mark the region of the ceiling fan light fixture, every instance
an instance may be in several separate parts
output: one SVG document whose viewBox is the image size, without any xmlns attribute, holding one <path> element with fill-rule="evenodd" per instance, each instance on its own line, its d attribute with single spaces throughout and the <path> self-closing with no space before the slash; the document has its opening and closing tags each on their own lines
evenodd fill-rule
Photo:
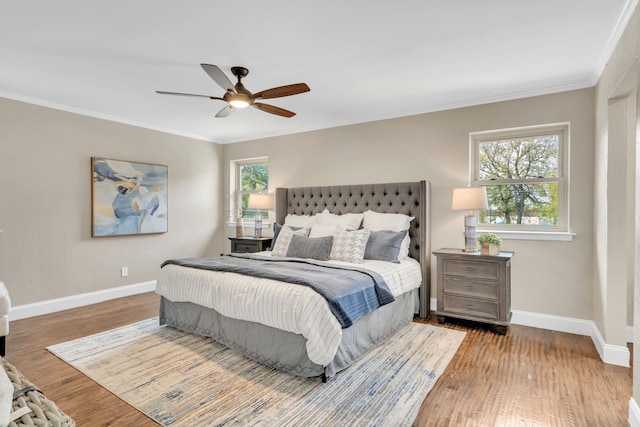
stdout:
<svg viewBox="0 0 640 427">
<path fill-rule="evenodd" d="M 249 102 L 245 100 L 240 99 L 237 99 L 229 101 L 229 104 L 235 108 L 245 108 L 249 106 Z"/>
</svg>

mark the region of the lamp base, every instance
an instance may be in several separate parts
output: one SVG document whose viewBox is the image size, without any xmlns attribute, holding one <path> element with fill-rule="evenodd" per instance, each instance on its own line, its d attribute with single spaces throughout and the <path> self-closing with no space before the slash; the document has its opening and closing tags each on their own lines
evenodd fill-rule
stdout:
<svg viewBox="0 0 640 427">
<path fill-rule="evenodd" d="M 254 235 L 255 238 L 261 238 L 262 236 L 262 216 L 259 210 L 255 216 Z"/>
<path fill-rule="evenodd" d="M 465 217 L 465 229 L 464 233 L 465 239 L 465 245 L 464 252 L 476 252 L 479 250 L 477 246 L 476 223 L 476 217 L 472 213 L 468 213 Z"/>
</svg>

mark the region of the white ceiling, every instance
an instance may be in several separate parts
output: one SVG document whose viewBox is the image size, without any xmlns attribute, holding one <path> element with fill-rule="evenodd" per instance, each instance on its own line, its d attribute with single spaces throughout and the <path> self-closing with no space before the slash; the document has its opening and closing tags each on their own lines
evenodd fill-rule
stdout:
<svg viewBox="0 0 640 427">
<path fill-rule="evenodd" d="M 370 0 L 309 2 L 290 0 L 246 0 L 241 2 L 201 0 L 117 0 L 100 2 L 81 0 L 0 0 L 0 96 L 210 141 L 226 143 L 325 128 L 594 86 L 638 0 L 412 0 L 388 1 Z M 248 67 L 251 73 L 242 81 L 251 92 L 304 81 L 312 88 L 310 93 L 263 101 L 299 113 L 293 118 L 278 117 L 252 108 L 234 111 L 228 118 L 213 118 L 225 103 L 204 98 L 165 96 L 154 93 L 160 90 L 222 96 L 224 91 L 200 68 L 200 62 L 218 65 L 235 82 L 228 69 L 236 65 Z"/>
</svg>

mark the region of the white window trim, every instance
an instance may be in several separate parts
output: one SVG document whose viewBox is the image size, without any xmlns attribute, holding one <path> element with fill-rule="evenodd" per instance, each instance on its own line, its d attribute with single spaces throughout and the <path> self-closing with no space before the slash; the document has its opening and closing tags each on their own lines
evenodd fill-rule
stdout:
<svg viewBox="0 0 640 427">
<path fill-rule="evenodd" d="M 555 241 L 573 241 L 576 235 L 575 233 L 569 232 L 538 231 L 526 231 L 500 230 L 495 228 L 487 229 L 478 228 L 476 233 L 491 232 L 496 234 L 504 240 L 532 240 Z"/>
<path fill-rule="evenodd" d="M 230 212 L 233 211 L 233 206 L 237 203 L 233 199 L 238 197 L 240 185 L 240 167 L 243 166 L 259 164 L 269 164 L 269 157 L 255 157 L 253 158 L 239 159 L 230 161 L 230 195 L 228 208 Z M 253 228 L 255 224 L 255 220 L 252 218 L 243 218 L 243 223 L 245 227 Z M 271 225 L 267 220 L 267 215 L 263 215 L 262 228 L 267 230 Z M 261 193 L 262 191 L 249 191 L 242 194 Z M 226 225 L 235 226 L 235 222 L 228 221 Z"/>
<path fill-rule="evenodd" d="M 576 234 L 570 232 L 569 215 L 569 160 L 570 138 L 570 122 L 562 122 L 550 124 L 474 132 L 469 133 L 469 186 L 495 185 L 495 181 L 478 180 L 478 144 L 485 141 L 558 132 L 562 135 L 558 151 L 558 179 L 551 179 L 527 180 L 527 182 L 558 182 L 558 226 L 544 227 L 543 231 L 538 226 L 514 225 L 495 225 L 483 224 L 478 228 L 478 232 L 493 232 L 506 239 L 535 240 L 572 241 Z"/>
</svg>

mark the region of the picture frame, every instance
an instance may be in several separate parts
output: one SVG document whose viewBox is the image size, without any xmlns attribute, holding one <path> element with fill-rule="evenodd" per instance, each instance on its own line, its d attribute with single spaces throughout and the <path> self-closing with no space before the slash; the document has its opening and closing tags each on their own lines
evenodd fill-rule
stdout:
<svg viewBox="0 0 640 427">
<path fill-rule="evenodd" d="M 91 157 L 91 237 L 100 237 L 168 233 L 168 166 L 99 157 Z"/>
</svg>

